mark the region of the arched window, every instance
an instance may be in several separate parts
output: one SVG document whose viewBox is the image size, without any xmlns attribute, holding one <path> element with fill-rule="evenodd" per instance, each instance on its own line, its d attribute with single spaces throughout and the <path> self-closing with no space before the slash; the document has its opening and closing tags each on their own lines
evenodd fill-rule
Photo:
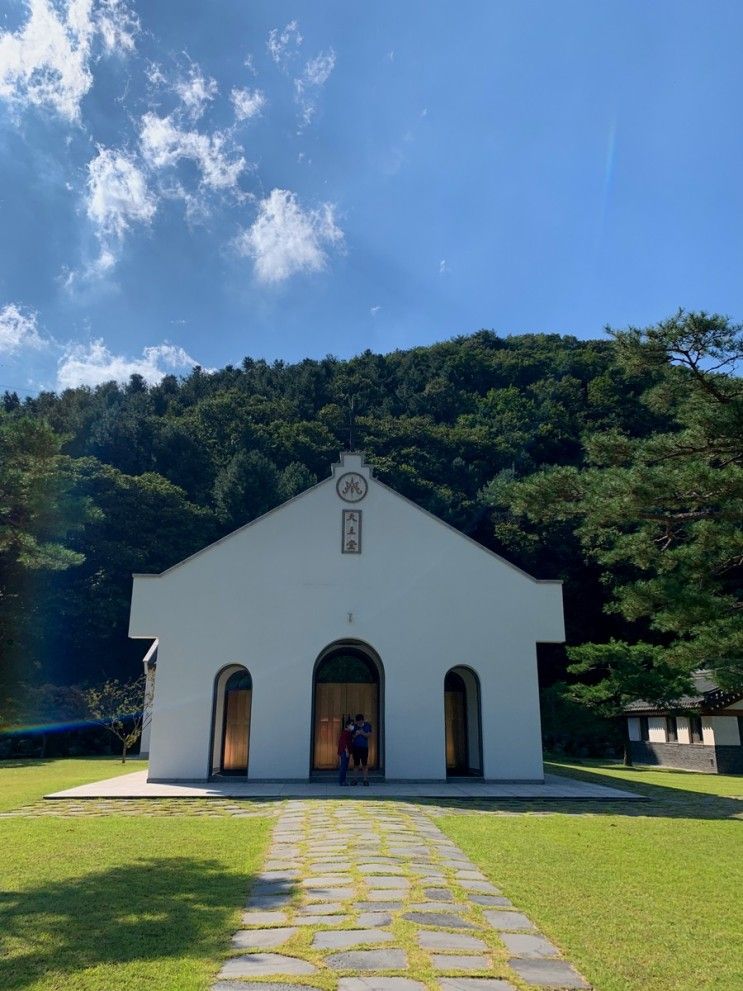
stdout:
<svg viewBox="0 0 743 991">
<path fill-rule="evenodd" d="M 214 725 L 212 759 L 212 773 L 228 775 L 247 775 L 249 759 L 249 744 L 252 701 L 252 677 L 245 667 L 235 665 L 231 665 L 221 671 L 216 680 L 215 689 Z"/>
<path fill-rule="evenodd" d="M 480 691 L 479 680 L 475 672 L 468 667 L 458 666 L 447 672 L 444 682 L 445 742 L 447 776 L 482 776 Z"/>
</svg>

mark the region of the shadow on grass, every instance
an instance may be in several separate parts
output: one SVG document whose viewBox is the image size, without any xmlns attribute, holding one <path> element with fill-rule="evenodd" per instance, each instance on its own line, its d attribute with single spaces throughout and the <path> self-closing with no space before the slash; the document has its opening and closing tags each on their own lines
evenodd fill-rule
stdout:
<svg viewBox="0 0 743 991">
<path fill-rule="evenodd" d="M 238 872 L 228 872 L 219 861 L 175 857 L 140 860 L 103 871 L 48 884 L 17 893 L 0 893 L 0 987 L 6 991 L 21 991 L 47 975 L 51 986 L 63 988 L 74 983 L 71 976 L 85 969 L 103 965 L 139 964 L 185 958 L 217 961 L 229 951 L 229 923 L 235 908 L 243 903 L 250 878 Z M 115 975 L 116 984 L 126 988 L 129 979 Z M 152 987 L 157 987 L 157 974 L 154 970 Z M 101 987 L 113 986 L 110 980 Z"/>
<path fill-rule="evenodd" d="M 363 800 L 421 805 L 444 812 L 463 813 L 479 812 L 505 814 L 533 813 L 538 814 L 594 815 L 712 820 L 743 819 L 743 798 L 722 796 L 643 781 L 638 774 L 638 780 L 618 779 L 590 771 L 548 762 L 545 769 L 551 773 L 573 779 L 629 792 L 642 796 L 644 800 L 639 801 L 635 798 L 580 799 L 536 798 L 531 799 L 438 797 L 395 798 L 373 793 L 363 795 Z M 689 781 L 689 772 L 679 771 L 685 783 Z M 344 800 L 354 800 L 357 796 L 344 796 Z M 741 796 L 743 796 L 743 779 L 741 779 Z"/>
<path fill-rule="evenodd" d="M 633 780 L 609 778 L 602 774 L 552 763 L 545 766 L 549 772 L 580 781 L 623 789 L 642 795 L 645 800 L 596 799 L 512 800 L 508 799 L 472 800 L 422 799 L 420 803 L 456 812 L 528 813 L 579 815 L 583 814 L 616 816 L 713 820 L 743 819 L 743 799 L 712 794 Z M 688 772 L 678 771 L 685 776 L 685 782 L 689 781 Z M 743 780 L 740 789 L 743 795 Z"/>
</svg>

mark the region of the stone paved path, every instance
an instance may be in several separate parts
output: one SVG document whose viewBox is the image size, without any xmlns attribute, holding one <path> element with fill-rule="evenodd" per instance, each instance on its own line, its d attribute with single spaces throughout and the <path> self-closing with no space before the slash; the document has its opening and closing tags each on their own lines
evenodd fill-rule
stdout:
<svg viewBox="0 0 743 991">
<path fill-rule="evenodd" d="M 248 896 L 241 930 L 233 936 L 234 953 L 225 962 L 212 991 L 301 991 L 309 986 L 331 991 L 507 991 L 525 987 L 587 989 L 589 985 L 519 909 L 510 902 L 436 826 L 425 808 L 401 803 L 294 801 L 286 803 L 277 821 L 267 859 Z"/>
</svg>

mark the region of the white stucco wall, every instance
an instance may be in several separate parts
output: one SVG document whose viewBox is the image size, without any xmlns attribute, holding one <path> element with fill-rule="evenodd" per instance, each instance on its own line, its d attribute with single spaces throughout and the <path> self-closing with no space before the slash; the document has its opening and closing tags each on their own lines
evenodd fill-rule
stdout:
<svg viewBox="0 0 743 991">
<path fill-rule="evenodd" d="M 678 741 L 679 743 L 688 744 L 690 743 L 690 726 L 688 717 L 680 716 L 677 719 L 677 725 Z"/>
<path fill-rule="evenodd" d="M 666 722 L 665 717 L 657 717 L 653 716 L 648 718 L 649 742 L 654 743 L 661 743 L 666 742 Z"/>
<path fill-rule="evenodd" d="M 352 639 L 371 645 L 384 664 L 386 778 L 444 779 L 445 775 L 443 682 L 447 669 L 460 664 L 473 668 L 480 678 L 484 774 L 489 779 L 541 779 L 543 773 L 535 643 L 564 640 L 561 584 L 537 582 L 376 482 L 357 455 L 345 455 L 343 467 L 334 467 L 334 476 L 353 469 L 369 477 L 368 494 L 356 507 L 364 514 L 362 554 L 340 553 L 342 502 L 332 478 L 160 576 L 135 576 L 129 635 L 159 638 L 157 684 L 150 748 L 150 777 L 156 779 L 196 779 L 207 777 L 215 675 L 228 663 L 245 664 L 253 678 L 249 778 L 307 778 L 310 760 L 313 664 L 321 651 L 334 641 Z"/>
</svg>

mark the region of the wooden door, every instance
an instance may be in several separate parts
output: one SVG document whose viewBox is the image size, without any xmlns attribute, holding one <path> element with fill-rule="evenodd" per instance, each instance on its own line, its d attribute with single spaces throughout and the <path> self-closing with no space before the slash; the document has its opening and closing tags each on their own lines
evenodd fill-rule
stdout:
<svg viewBox="0 0 743 991">
<path fill-rule="evenodd" d="M 342 728 L 343 717 L 353 716 L 358 712 L 362 712 L 374 728 L 369 740 L 369 768 L 378 768 L 378 685 L 371 683 L 318 683 L 315 687 L 315 714 L 313 768 L 317 770 L 330 770 L 338 767 L 337 744 Z"/>
<path fill-rule="evenodd" d="M 225 724 L 222 765 L 222 771 L 229 772 L 247 772 L 248 763 L 251 704 L 252 691 L 244 689 L 226 691 L 225 702 L 225 713 L 224 718 Z"/>
<path fill-rule="evenodd" d="M 467 736 L 465 698 L 465 694 L 458 691 L 445 691 L 445 717 L 446 761 L 447 771 L 454 772 L 465 772 L 468 766 L 467 751 Z"/>
</svg>

